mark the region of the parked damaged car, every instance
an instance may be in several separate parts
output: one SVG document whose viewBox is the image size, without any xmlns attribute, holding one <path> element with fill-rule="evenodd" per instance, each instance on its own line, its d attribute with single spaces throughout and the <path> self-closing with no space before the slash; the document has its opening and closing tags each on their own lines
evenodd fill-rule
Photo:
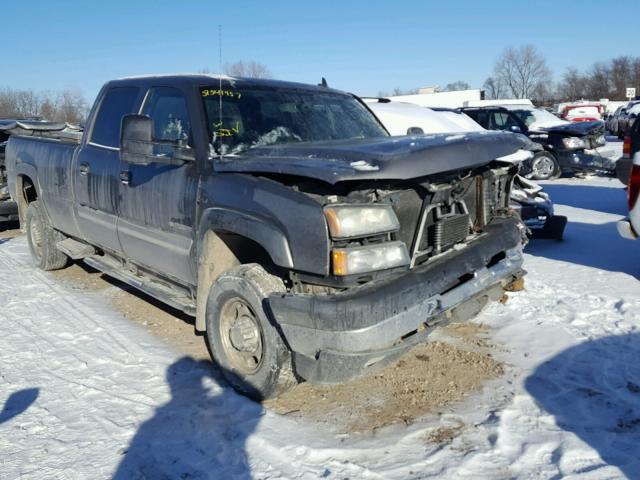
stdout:
<svg viewBox="0 0 640 480">
<path fill-rule="evenodd" d="M 562 240 L 567 221 L 567 217 L 555 215 L 553 203 L 542 187 L 523 176 L 531 173 L 531 163 L 536 154 L 543 151 L 543 147 L 523 136 L 524 144 L 519 150 L 499 159 L 514 163 L 518 168 L 519 174 L 515 176 L 511 194 L 511 206 L 520 216 L 534 238 Z M 368 106 L 392 135 L 449 133 L 450 134 L 465 134 L 469 132 L 486 132 L 486 130 L 464 113 L 458 110 L 439 108 L 429 108 L 407 103 L 391 101 L 387 99 L 364 99 Z"/>
<path fill-rule="evenodd" d="M 275 396 L 302 379 L 319 384 L 338 383 L 366 374 L 398 358 L 443 322 L 466 319 L 491 299 L 501 298 L 504 287 L 522 278 L 522 247 L 526 229 L 510 206 L 510 189 L 518 168 L 498 159 L 523 147 L 522 137 L 504 132 L 472 132 L 464 136 L 436 135 L 429 138 L 392 137 L 357 97 L 333 89 L 285 82 L 196 75 L 127 78 L 107 83 L 98 95 L 81 139 L 11 136 L 6 150 L 10 192 L 17 199 L 33 261 L 44 270 L 60 269 L 76 258 L 194 316 L 196 330 L 206 332 L 214 360 L 237 391 L 259 399 Z"/>
<path fill-rule="evenodd" d="M 7 175 L 5 163 L 5 150 L 9 138 L 9 134 L 2 130 L 3 127 L 14 124 L 16 120 L 8 119 L 0 119 L 0 229 L 7 222 L 17 221 L 18 215 L 17 204 L 11 199 L 7 182 Z"/>
<path fill-rule="evenodd" d="M 525 134 L 533 141 L 541 144 L 545 151 L 537 153 L 532 162 L 531 178 L 538 180 L 557 178 L 562 174 L 589 171 L 600 171 L 613 172 L 616 163 L 598 153 L 596 149 L 606 145 L 604 123 L 599 121 L 595 122 L 569 122 L 558 118 L 544 109 L 521 105 L 506 105 L 502 107 L 468 107 L 461 110 L 487 129 L 517 132 Z"/>
</svg>

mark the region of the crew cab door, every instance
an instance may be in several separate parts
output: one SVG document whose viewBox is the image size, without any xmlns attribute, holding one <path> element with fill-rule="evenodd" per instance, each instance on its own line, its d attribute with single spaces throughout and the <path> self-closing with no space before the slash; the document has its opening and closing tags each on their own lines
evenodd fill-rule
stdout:
<svg viewBox="0 0 640 480">
<path fill-rule="evenodd" d="M 187 161 L 181 164 L 168 164 L 163 159 L 173 156 L 174 148 L 170 145 L 155 145 L 153 153 L 158 160 L 143 165 L 120 162 L 120 182 L 121 203 L 120 217 L 118 221 L 118 235 L 127 260 L 183 283 L 194 284 L 190 260 L 198 181 L 196 161 Z M 186 100 L 181 90 L 171 87 L 153 87 L 146 94 L 140 113 L 153 119 L 153 139 L 163 141 L 181 141 L 191 142 L 191 123 Z"/>
<path fill-rule="evenodd" d="M 83 237 L 91 243 L 116 252 L 121 251 L 116 228 L 120 202 L 120 179 L 119 141 L 121 120 L 124 115 L 136 112 L 139 104 L 140 89 L 136 87 L 115 87 L 110 89 L 102 96 L 85 144 L 80 148 L 73 165 L 74 170 L 75 204 L 77 212 L 78 227 Z"/>
</svg>

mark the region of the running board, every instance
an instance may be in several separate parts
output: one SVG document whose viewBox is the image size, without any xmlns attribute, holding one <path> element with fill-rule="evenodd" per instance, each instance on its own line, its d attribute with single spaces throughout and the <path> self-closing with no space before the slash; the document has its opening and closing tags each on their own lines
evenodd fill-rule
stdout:
<svg viewBox="0 0 640 480">
<path fill-rule="evenodd" d="M 193 300 L 188 295 L 187 291 L 181 292 L 178 286 L 174 288 L 146 275 L 142 276 L 136 275 L 123 268 L 121 263 L 108 257 L 93 255 L 84 258 L 84 262 L 108 275 L 133 287 L 162 302 L 191 316 L 195 316 L 196 310 L 196 306 Z"/>
<path fill-rule="evenodd" d="M 71 238 L 66 239 L 58 242 L 56 244 L 57 249 L 69 257 L 74 260 L 82 259 L 88 256 L 96 254 L 94 247 L 80 241 L 75 240 Z"/>
</svg>

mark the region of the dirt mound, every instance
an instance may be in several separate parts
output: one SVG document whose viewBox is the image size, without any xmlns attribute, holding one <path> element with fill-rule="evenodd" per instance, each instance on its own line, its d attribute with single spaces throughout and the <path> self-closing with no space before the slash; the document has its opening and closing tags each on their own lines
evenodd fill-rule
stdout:
<svg viewBox="0 0 640 480">
<path fill-rule="evenodd" d="M 396 363 L 370 376 L 340 385 L 328 387 L 315 387 L 308 384 L 303 384 L 278 398 L 265 404 L 279 414 L 291 414 L 331 425 L 345 432 L 361 432 L 372 431 L 393 424 L 410 424 L 417 418 L 455 401 L 480 388 L 486 380 L 503 374 L 503 366 L 493 358 L 490 353 L 464 349 L 439 341 L 435 341 L 417 346 Z"/>
</svg>

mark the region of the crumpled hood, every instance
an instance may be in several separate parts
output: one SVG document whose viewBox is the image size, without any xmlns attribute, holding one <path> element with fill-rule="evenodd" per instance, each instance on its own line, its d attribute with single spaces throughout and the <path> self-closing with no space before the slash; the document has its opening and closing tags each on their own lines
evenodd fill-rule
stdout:
<svg viewBox="0 0 640 480">
<path fill-rule="evenodd" d="M 403 180 L 480 166 L 498 158 L 508 155 L 523 147 L 526 142 L 518 135 L 507 132 L 482 131 L 455 135 L 447 134 L 406 136 L 327 142 L 306 142 L 253 148 L 242 154 L 216 159 L 215 168 L 218 172 L 272 173 L 302 176 L 321 180 L 331 184 L 349 180 Z"/>
<path fill-rule="evenodd" d="M 556 133 L 574 136 L 583 136 L 604 133 L 604 123 L 600 121 L 592 121 L 588 122 L 571 122 L 561 125 L 543 128 L 538 129 L 548 132 Z"/>
</svg>

